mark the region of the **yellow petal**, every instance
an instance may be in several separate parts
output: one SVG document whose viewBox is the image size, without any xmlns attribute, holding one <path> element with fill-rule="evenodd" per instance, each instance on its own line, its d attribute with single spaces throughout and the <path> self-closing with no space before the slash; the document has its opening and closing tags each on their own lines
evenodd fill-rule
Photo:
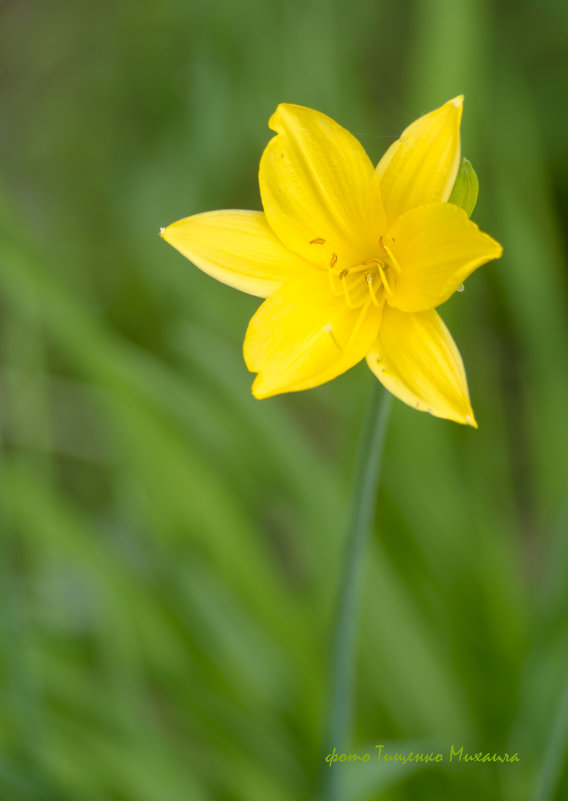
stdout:
<svg viewBox="0 0 568 801">
<path fill-rule="evenodd" d="M 409 314 L 387 307 L 384 312 L 379 335 L 367 358 L 368 365 L 384 386 L 393 394 L 408 405 L 436 416 L 477 427 L 470 403 L 465 372 L 460 354 L 448 330 L 435 310 L 413 314 Z"/>
<path fill-rule="evenodd" d="M 360 262 L 376 249 L 378 238 L 384 230 L 384 217 L 377 176 L 370 160 L 358 140 L 326 115 L 300 106 L 280 104 L 268 123 L 277 134 L 268 144 L 261 159 L 259 175 L 261 197 L 268 223 L 285 245 L 301 256 L 326 268 L 334 254 L 349 265 Z"/>
<path fill-rule="evenodd" d="M 384 206 L 389 223 L 393 222 L 401 214 L 407 210 L 427 203 L 447 201 L 455 182 L 460 160 L 460 124 L 462 112 L 463 96 L 458 96 L 437 109 L 421 117 L 406 128 L 402 135 L 387 151 L 377 166 Z"/>
<path fill-rule="evenodd" d="M 409 211 L 398 218 L 383 241 L 394 255 L 400 267 L 400 274 L 396 276 L 396 287 L 394 295 L 388 302 L 393 306 L 407 312 L 421 311 L 435 307 L 447 300 L 473 271 L 485 263 L 502 255 L 502 246 L 472 223 L 463 209 L 448 202 L 419 207 Z"/>
<path fill-rule="evenodd" d="M 194 215 L 173 223 L 161 231 L 161 236 L 200 269 L 217 280 L 241 291 L 261 297 L 267 297 L 280 288 L 285 281 L 306 272 L 311 272 L 314 268 L 286 249 L 270 229 L 262 212 L 239 210 L 223 210 Z"/>
<path fill-rule="evenodd" d="M 249 323 L 244 345 L 244 355 L 248 370 L 259 373 L 253 384 L 253 394 L 258 398 L 265 398 L 276 394 L 301 390 L 317 386 L 341 374 L 364 358 L 376 338 L 380 322 L 380 311 L 368 300 L 358 309 L 348 309 L 343 296 L 337 297 L 331 293 L 328 275 L 318 271 L 308 277 L 289 282 L 264 302 Z"/>
</svg>

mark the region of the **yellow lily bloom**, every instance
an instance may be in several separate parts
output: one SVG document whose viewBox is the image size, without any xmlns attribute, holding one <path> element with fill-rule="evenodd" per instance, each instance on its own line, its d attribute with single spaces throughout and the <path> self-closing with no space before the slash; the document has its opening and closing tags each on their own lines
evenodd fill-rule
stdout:
<svg viewBox="0 0 568 801">
<path fill-rule="evenodd" d="M 208 212 L 181 219 L 161 231 L 162 237 L 207 274 L 235 288 L 266 299 L 250 321 L 244 343 L 244 356 L 248 369 L 258 374 L 251 389 L 257 399 L 314 387 L 334 378 L 365 358 L 371 370 L 389 391 L 411 406 L 440 417 L 476 426 L 470 403 L 465 372 L 458 349 L 435 308 L 448 299 L 477 267 L 501 255 L 502 247 L 470 221 L 464 210 L 448 202 L 460 164 L 460 126 L 463 99 L 461 95 L 413 122 L 387 151 L 375 169 L 357 138 L 324 114 L 301 106 L 280 104 L 268 123 L 276 133 L 262 155 L 258 177 L 264 212 L 236 210 Z"/>
</svg>

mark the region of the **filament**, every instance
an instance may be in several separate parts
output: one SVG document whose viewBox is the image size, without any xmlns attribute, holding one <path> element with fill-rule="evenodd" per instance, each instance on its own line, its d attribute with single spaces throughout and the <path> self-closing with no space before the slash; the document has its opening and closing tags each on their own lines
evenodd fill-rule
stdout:
<svg viewBox="0 0 568 801">
<path fill-rule="evenodd" d="M 385 271 L 382 265 L 378 264 L 378 268 L 379 272 L 383 285 L 385 293 L 389 298 L 393 296 L 394 291 L 388 282 L 387 277 L 386 279 Z"/>
<path fill-rule="evenodd" d="M 377 297 L 374 287 L 374 282 L 373 277 L 371 273 L 366 273 L 365 277 L 371 297 L 371 299 L 374 305 L 380 308 L 381 305 Z"/>
<path fill-rule="evenodd" d="M 400 274 L 401 273 L 401 269 L 400 265 L 397 260 L 392 251 L 389 247 L 385 245 L 383 241 L 383 237 L 381 236 L 379 241 L 380 245 L 384 250 L 387 254 L 392 265 L 396 272 Z"/>
<path fill-rule="evenodd" d="M 347 281 L 342 284 L 345 295 L 345 299 L 346 303 L 349 308 L 354 309 L 358 308 L 358 306 L 354 305 L 352 301 L 349 293 Z"/>
</svg>

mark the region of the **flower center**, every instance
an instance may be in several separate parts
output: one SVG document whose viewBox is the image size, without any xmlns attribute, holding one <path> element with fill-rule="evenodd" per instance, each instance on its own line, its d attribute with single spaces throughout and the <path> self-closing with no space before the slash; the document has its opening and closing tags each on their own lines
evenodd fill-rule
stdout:
<svg viewBox="0 0 568 801">
<path fill-rule="evenodd" d="M 358 264 L 347 266 L 341 264 L 336 253 L 332 253 L 327 270 L 332 293 L 338 297 L 343 296 L 347 306 L 358 312 L 353 328 L 349 335 L 347 343 L 343 345 L 337 340 L 331 322 L 324 326 L 324 331 L 329 334 L 340 351 L 346 350 L 355 339 L 371 306 L 375 306 L 381 316 L 385 303 L 394 296 L 397 275 L 401 273 L 401 267 L 389 247 L 384 245 L 382 235 L 379 239 L 378 256 L 369 258 Z M 309 242 L 315 245 L 326 245 L 326 240 L 318 237 Z"/>
<path fill-rule="evenodd" d="M 380 309 L 394 294 L 397 274 L 400 273 L 400 266 L 391 250 L 384 245 L 382 235 L 379 240 L 379 249 L 380 257 L 372 257 L 359 264 L 348 266 L 340 264 L 337 255 L 333 253 L 330 260 L 328 273 L 332 292 L 337 296 L 343 295 L 348 308 L 357 309 L 366 304 L 371 303 Z M 319 238 L 312 240 L 310 244 L 325 244 L 325 240 Z"/>
</svg>

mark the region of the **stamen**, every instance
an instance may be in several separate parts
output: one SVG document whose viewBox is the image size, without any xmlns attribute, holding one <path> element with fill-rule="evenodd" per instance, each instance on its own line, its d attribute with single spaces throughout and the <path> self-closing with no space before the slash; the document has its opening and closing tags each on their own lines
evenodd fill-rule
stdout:
<svg viewBox="0 0 568 801">
<path fill-rule="evenodd" d="M 330 268 L 333 268 L 337 261 L 338 256 L 334 253 L 331 258 L 330 263 Z"/>
<path fill-rule="evenodd" d="M 339 279 L 343 279 L 349 274 L 349 270 L 347 269 L 343 269 L 339 274 Z"/>
<path fill-rule="evenodd" d="M 380 307 L 380 303 L 375 292 L 373 281 L 373 275 L 370 273 L 366 273 L 365 276 L 372 301 L 375 306 Z"/>
<path fill-rule="evenodd" d="M 343 270 L 342 273 L 353 275 L 367 270 L 368 265 L 366 262 L 361 264 L 357 265 L 348 269 Z M 340 275 L 341 277 L 341 272 Z"/>
<path fill-rule="evenodd" d="M 400 265 L 397 260 L 392 251 L 388 246 L 384 245 L 382 235 L 380 238 L 380 244 L 387 254 L 392 265 L 396 271 L 400 274 L 402 270 L 401 269 Z"/>
<path fill-rule="evenodd" d="M 383 285 L 385 293 L 389 298 L 393 296 L 394 292 L 387 280 L 383 266 L 379 264 L 378 268 Z"/>
<path fill-rule="evenodd" d="M 321 245 L 325 244 L 326 240 L 322 238 L 315 238 L 308 243 L 311 244 L 316 244 Z"/>
<path fill-rule="evenodd" d="M 342 287 L 345 295 L 345 299 L 346 303 L 349 308 L 354 309 L 358 308 L 357 306 L 353 305 L 353 303 L 350 296 L 347 282 L 343 282 Z"/>
</svg>

